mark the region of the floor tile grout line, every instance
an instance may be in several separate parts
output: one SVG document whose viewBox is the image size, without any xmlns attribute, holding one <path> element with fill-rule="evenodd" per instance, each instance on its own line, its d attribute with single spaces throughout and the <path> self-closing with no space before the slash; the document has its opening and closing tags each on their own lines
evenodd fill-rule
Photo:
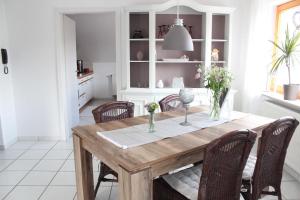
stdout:
<svg viewBox="0 0 300 200">
<path fill-rule="evenodd" d="M 17 184 L 13 186 L 12 190 L 5 195 L 3 199 L 4 200 L 6 199 L 9 194 L 13 192 L 16 187 L 20 185 L 18 184 L 21 183 L 27 175 L 31 172 L 32 172 L 32 169 L 34 169 L 41 161 L 47 154 L 48 152 L 52 150 L 52 148 L 59 142 L 57 141 L 47 152 L 33 167 L 28 171 L 27 172 L 24 176 Z M 23 154 L 21 154 L 18 158 L 22 155 Z M 26 151 L 22 152 L 25 153 L 25 152 Z M 36 141 L 35 143 L 37 143 Z"/>
<path fill-rule="evenodd" d="M 108 195 L 108 200 L 110 200 L 112 190 L 113 184 L 110 189 L 109 196 Z"/>
<path fill-rule="evenodd" d="M 19 157 L 23 155 L 25 152 L 26 151 L 28 150 L 26 150 L 21 154 L 20 155 L 20 156 L 14 160 L 7 166 L 1 171 L 0 172 L 4 172 L 7 168 L 17 161 Z"/>
<path fill-rule="evenodd" d="M 22 153 L 14 159 L 12 159 L 13 161 L 7 166 L 2 170 L 0 172 L 3 172 L 4 171 L 10 166 L 14 163 L 24 154 L 28 151 L 30 147 L 27 149 L 23 150 L 23 153 Z M 33 146 L 35 143 L 32 145 Z"/>
<path fill-rule="evenodd" d="M 74 152 L 72 150 L 70 153 L 64 161 L 60 167 L 56 172 L 52 178 L 49 182 L 48 184 L 40 195 L 37 200 L 40 200 L 43 195 L 49 187 L 51 183 L 57 175 L 58 173 L 64 165 L 66 163 L 67 159 L 71 154 L 72 153 Z"/>
<path fill-rule="evenodd" d="M 8 149 L 13 150 L 28 150 L 34 145 L 38 142 L 37 141 L 33 141 L 33 144 L 28 147 L 29 148 L 23 149 L 10 149 L 11 147 L 19 142 L 23 142 L 22 141 L 18 141 L 9 148 L 7 149 L 10 150 Z"/>
</svg>

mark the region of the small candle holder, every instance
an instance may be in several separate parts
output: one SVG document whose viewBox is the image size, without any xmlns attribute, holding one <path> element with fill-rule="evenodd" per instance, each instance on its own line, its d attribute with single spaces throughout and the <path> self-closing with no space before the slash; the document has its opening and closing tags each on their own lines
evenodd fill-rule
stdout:
<svg viewBox="0 0 300 200">
<path fill-rule="evenodd" d="M 187 117 L 188 112 L 189 104 L 183 104 L 183 106 L 185 109 L 185 121 L 180 123 L 180 125 L 185 126 L 190 126 L 191 124 L 192 123 L 188 122 Z"/>
</svg>

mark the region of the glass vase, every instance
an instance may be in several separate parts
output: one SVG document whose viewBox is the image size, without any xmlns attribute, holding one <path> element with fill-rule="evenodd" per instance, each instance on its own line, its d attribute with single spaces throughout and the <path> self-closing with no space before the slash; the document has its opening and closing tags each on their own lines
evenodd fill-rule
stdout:
<svg viewBox="0 0 300 200">
<path fill-rule="evenodd" d="M 220 118 L 221 109 L 220 106 L 220 100 L 221 94 L 217 92 L 212 92 L 211 100 L 210 105 L 210 118 L 213 120 L 219 120 Z"/>
<path fill-rule="evenodd" d="M 149 128 L 148 132 L 151 133 L 155 132 L 155 125 L 154 116 L 154 112 L 149 112 L 150 116 L 149 114 Z"/>
</svg>

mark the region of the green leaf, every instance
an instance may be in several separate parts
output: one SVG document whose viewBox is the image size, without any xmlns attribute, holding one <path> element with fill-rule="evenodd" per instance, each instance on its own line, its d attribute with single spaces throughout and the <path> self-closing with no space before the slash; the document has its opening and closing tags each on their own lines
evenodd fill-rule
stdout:
<svg viewBox="0 0 300 200">
<path fill-rule="evenodd" d="M 285 40 L 280 44 L 273 41 L 270 41 L 276 49 L 280 50 L 273 56 L 274 60 L 272 64 L 272 67 L 270 72 L 273 73 L 277 71 L 279 67 L 283 66 L 281 65 L 286 65 L 286 67 L 291 67 L 290 64 L 295 62 L 294 61 L 295 57 L 294 56 L 298 50 L 297 47 L 299 47 L 300 35 L 300 33 L 299 32 L 295 34 L 291 35 L 290 34 L 288 26 L 285 32 Z"/>
</svg>

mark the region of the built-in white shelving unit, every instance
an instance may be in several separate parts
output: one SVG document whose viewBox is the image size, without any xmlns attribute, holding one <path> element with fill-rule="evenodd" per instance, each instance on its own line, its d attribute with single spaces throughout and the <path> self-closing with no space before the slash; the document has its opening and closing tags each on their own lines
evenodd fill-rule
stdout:
<svg viewBox="0 0 300 200">
<path fill-rule="evenodd" d="M 167 95 L 174 93 L 178 93 L 179 88 L 172 88 L 172 79 L 175 77 L 183 77 L 184 81 L 185 87 L 194 89 L 196 96 L 195 101 L 208 103 L 208 92 L 203 86 L 203 81 L 193 79 L 197 69 L 195 66 L 201 64 L 207 69 L 212 65 L 217 65 L 221 67 L 230 67 L 231 33 L 231 16 L 234 10 L 233 8 L 202 5 L 192 0 L 179 1 L 175 0 L 170 1 L 162 4 L 132 7 L 125 10 L 123 18 L 123 39 L 125 41 L 125 55 L 124 59 L 126 74 L 126 89 L 119 92 L 119 100 L 131 100 L 137 105 L 136 110 L 136 114 L 144 114 L 144 104 L 150 101 L 155 101 L 160 99 Z M 172 25 L 176 16 L 176 7 L 178 3 L 180 6 L 180 18 L 183 18 L 187 29 L 191 31 L 191 35 L 194 43 L 194 52 L 189 52 L 167 51 L 162 49 L 162 45 L 164 41 L 163 35 L 167 33 L 168 27 Z M 219 50 L 219 61 L 213 61 L 211 57 L 213 48 Z M 164 59 L 177 59 L 185 55 L 190 60 L 186 61 L 181 60 L 168 61 L 164 61 Z M 161 79 L 164 84 L 164 88 L 158 88 L 157 83 Z"/>
</svg>

